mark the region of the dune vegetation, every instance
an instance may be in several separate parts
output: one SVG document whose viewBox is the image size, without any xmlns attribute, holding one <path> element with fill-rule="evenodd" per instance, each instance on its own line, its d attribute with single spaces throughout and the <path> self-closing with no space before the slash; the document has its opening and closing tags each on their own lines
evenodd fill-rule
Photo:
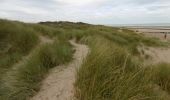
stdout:
<svg viewBox="0 0 170 100">
<path fill-rule="evenodd" d="M 14 22 L 3 20 L 2 21 L 2 25 L 0 34 L 3 36 L 1 42 L 1 55 L 2 55 L 0 66 L 2 73 L 1 71 L 0 82 L 0 99 L 3 100 L 23 100 L 27 99 L 32 96 L 38 91 L 40 84 L 40 82 L 43 78 L 50 68 L 54 67 L 60 64 L 64 64 L 72 59 L 72 54 L 73 52 L 72 47 L 69 43 L 66 38 L 62 37 L 61 35 L 57 37 L 57 34 L 61 34 L 56 32 L 54 28 L 49 28 L 49 27 L 41 25 L 31 25 L 18 22 Z M 41 35 L 45 35 L 43 36 L 52 37 L 53 35 L 53 42 L 51 43 L 41 43 L 40 36 Z M 42 32 L 47 32 L 43 34 Z M 53 29 L 53 33 L 52 30 L 49 29 Z"/>
<path fill-rule="evenodd" d="M 169 82 L 170 80 L 168 75 L 170 74 L 169 64 L 165 64 L 145 66 L 143 59 L 140 56 L 140 52 L 138 49 L 139 46 L 144 45 L 150 47 L 167 47 L 170 43 L 161 41 L 159 39 L 146 37 L 133 31 L 123 28 L 118 28 L 100 25 L 92 25 L 80 22 L 76 23 L 68 22 L 43 22 L 35 24 L 25 23 L 14 21 L 0 20 L 0 100 L 27 100 L 33 96 L 38 92 L 40 88 L 41 82 L 50 69 L 58 65 L 67 63 L 72 60 L 72 55 L 74 52 L 73 47 L 70 45 L 69 40 L 74 39 L 79 43 L 85 44 L 89 46 L 90 51 L 86 59 L 84 59 L 82 66 L 78 69 L 76 78 L 75 87 L 75 97 L 79 100 L 162 100 L 162 96 L 155 91 L 155 84 L 160 87 L 163 91 L 169 92 Z M 53 41 L 49 43 L 42 43 L 41 36 L 45 37 Z"/>
</svg>

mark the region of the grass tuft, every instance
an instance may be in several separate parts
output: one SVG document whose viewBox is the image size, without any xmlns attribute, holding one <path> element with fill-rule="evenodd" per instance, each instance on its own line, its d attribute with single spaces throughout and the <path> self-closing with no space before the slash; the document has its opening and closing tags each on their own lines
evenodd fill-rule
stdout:
<svg viewBox="0 0 170 100">
<path fill-rule="evenodd" d="M 164 63 L 163 63 L 153 66 L 155 70 L 155 73 L 154 80 L 155 78 L 154 82 L 161 87 L 161 88 L 169 93 L 170 93 L 170 64 Z"/>
</svg>

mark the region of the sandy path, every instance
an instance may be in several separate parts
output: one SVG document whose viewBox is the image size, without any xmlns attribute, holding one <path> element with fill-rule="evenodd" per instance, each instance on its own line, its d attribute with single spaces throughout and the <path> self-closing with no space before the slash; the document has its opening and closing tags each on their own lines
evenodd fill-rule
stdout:
<svg viewBox="0 0 170 100">
<path fill-rule="evenodd" d="M 58 66 L 54 68 L 50 71 L 48 76 L 46 78 L 42 83 L 42 86 L 38 94 L 34 96 L 31 100 L 74 100 L 74 86 L 76 70 L 81 64 L 83 60 L 83 58 L 85 58 L 88 52 L 88 47 L 84 45 L 78 44 L 72 41 L 69 42 L 75 47 L 76 51 L 74 55 L 74 60 L 68 64 L 66 65 Z"/>
</svg>

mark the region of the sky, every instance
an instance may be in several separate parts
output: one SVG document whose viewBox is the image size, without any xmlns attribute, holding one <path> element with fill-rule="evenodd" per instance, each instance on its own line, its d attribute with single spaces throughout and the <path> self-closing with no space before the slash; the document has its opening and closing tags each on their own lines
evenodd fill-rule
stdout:
<svg viewBox="0 0 170 100">
<path fill-rule="evenodd" d="M 0 0 L 0 18 L 7 19 L 24 21 L 25 22 L 29 22 L 50 21 L 67 21 L 80 22 L 84 22 L 94 24 L 136 24 L 157 23 L 170 23 L 170 0 Z"/>
</svg>

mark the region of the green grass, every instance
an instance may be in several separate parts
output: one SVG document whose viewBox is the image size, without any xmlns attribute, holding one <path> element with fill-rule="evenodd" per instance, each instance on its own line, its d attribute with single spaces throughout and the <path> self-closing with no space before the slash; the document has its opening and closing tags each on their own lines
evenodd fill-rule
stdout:
<svg viewBox="0 0 170 100">
<path fill-rule="evenodd" d="M 36 32 L 44 36 L 48 36 L 48 37 L 52 38 L 62 33 L 64 33 L 64 30 L 60 28 L 55 28 L 43 25 L 39 24 L 29 24 L 28 26 L 32 27 L 35 31 L 38 31 Z"/>
<path fill-rule="evenodd" d="M 155 84 L 159 85 L 161 88 L 169 93 L 170 93 L 170 64 L 164 63 L 159 64 L 152 67 L 156 70 L 155 71 L 154 80 Z"/>
<path fill-rule="evenodd" d="M 38 43 L 38 37 L 36 33 L 32 28 L 28 27 L 26 27 L 22 24 L 18 22 L 14 22 L 2 20 L 2 22 L 0 19 L 0 25 L 1 25 L 0 29 L 0 33 L 1 39 L 0 38 L 1 45 L 7 44 L 5 45 L 10 48 L 8 49 L 9 50 L 3 53 L 10 52 L 20 52 L 24 54 L 28 53 L 30 50 L 31 49 Z M 1 48 L 1 51 L 3 51 L 2 49 L 4 48 Z"/>
<path fill-rule="evenodd" d="M 106 39 L 100 38 L 98 38 L 95 42 L 93 38 L 93 40 L 91 51 L 87 58 L 84 62 L 77 74 L 76 89 L 76 97 L 80 100 L 138 100 L 142 99 L 147 100 L 155 100 L 155 96 L 152 92 L 153 88 L 149 85 L 153 82 L 151 81 L 152 75 L 150 74 L 150 70 L 144 69 L 140 63 L 137 63 L 140 61 L 135 60 L 125 49 Z"/>
</svg>

